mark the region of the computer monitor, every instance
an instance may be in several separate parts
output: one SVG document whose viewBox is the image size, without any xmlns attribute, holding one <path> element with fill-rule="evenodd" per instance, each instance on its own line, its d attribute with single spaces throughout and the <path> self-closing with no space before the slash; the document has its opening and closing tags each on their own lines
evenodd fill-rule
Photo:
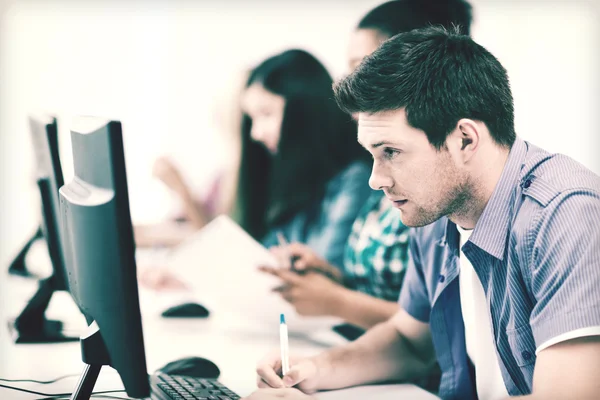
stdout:
<svg viewBox="0 0 600 400">
<path fill-rule="evenodd" d="M 87 365 L 72 399 L 87 399 L 91 394 L 102 365 L 110 365 L 118 371 L 127 393 L 130 397 L 139 398 L 150 396 L 150 389 L 145 357 L 134 253 L 135 249 L 129 204 L 121 126 L 120 122 L 80 116 L 73 121 L 71 135 L 73 151 L 74 179 L 60 189 L 60 204 L 65 245 L 65 262 L 73 298 L 86 317 L 90 329 L 81 339 L 83 360 Z"/>
<path fill-rule="evenodd" d="M 27 267 L 26 262 L 26 258 L 33 244 L 39 240 L 44 239 L 42 227 L 38 226 L 33 234 L 27 240 L 22 248 L 10 263 L 8 270 L 9 274 L 14 275 L 30 278 L 36 277 L 36 275 L 30 271 Z"/>
<path fill-rule="evenodd" d="M 42 218 L 41 231 L 46 241 L 52 268 L 50 277 L 40 280 L 38 290 L 17 318 L 9 322 L 9 326 L 13 339 L 18 343 L 43 343 L 79 340 L 77 337 L 68 337 L 63 334 L 63 324 L 59 321 L 50 321 L 45 318 L 45 312 L 54 292 L 58 290 L 68 291 L 68 282 L 65 274 L 61 238 L 61 232 L 58 220 L 59 203 L 58 190 L 63 184 L 63 175 L 59 155 L 57 123 L 55 118 L 44 116 L 31 116 L 28 121 L 35 155 L 37 184 L 40 192 L 42 209 Z"/>
</svg>

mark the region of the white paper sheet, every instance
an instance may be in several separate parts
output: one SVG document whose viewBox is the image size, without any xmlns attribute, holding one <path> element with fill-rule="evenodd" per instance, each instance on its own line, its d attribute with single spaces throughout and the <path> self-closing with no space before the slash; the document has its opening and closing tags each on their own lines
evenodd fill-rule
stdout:
<svg viewBox="0 0 600 400">
<path fill-rule="evenodd" d="M 338 318 L 322 317 L 307 318 L 298 316 L 294 309 L 271 289 L 281 284 L 280 279 L 256 270 L 261 265 L 278 267 L 278 261 L 267 249 L 255 240 L 228 216 L 220 216 L 179 246 L 169 255 L 167 262 L 172 270 L 190 285 L 195 296 L 199 302 L 213 312 L 226 312 L 236 314 L 248 322 L 273 324 L 278 330 L 279 313 L 284 313 L 291 332 L 308 332 L 325 326 L 330 327 L 342 321 Z"/>
</svg>

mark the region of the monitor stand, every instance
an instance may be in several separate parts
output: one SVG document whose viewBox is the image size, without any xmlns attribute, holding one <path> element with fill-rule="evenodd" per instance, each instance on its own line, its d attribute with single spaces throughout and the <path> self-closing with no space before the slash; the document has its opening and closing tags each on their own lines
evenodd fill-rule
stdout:
<svg viewBox="0 0 600 400">
<path fill-rule="evenodd" d="M 97 324 L 94 320 L 89 327 L 85 335 L 81 337 L 82 361 L 86 364 L 83 372 L 77 384 L 76 389 L 71 396 L 70 400 L 89 400 L 91 396 L 102 366 L 106 365 L 110 365 L 110 359 L 108 351 L 102 338 Z"/>
<path fill-rule="evenodd" d="M 49 343 L 73 341 L 79 340 L 79 337 L 68 337 L 63 334 L 63 323 L 60 321 L 47 320 L 45 316 L 45 312 L 52 296 L 55 290 L 54 278 L 53 276 L 40 281 L 38 290 L 18 317 L 14 320 L 9 322 L 9 329 L 15 343 Z"/>
<path fill-rule="evenodd" d="M 41 227 L 38 227 L 36 231 L 32 236 L 26 243 L 21 250 L 10 264 L 8 270 L 9 274 L 21 276 L 26 277 L 36 277 L 27 269 L 25 260 L 28 253 L 32 245 L 38 240 L 44 238 L 43 233 Z"/>
</svg>

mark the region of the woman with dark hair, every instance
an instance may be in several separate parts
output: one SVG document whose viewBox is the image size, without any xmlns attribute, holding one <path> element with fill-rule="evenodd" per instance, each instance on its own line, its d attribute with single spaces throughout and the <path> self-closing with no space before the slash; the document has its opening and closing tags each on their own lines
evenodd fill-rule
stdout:
<svg viewBox="0 0 600 400">
<path fill-rule="evenodd" d="M 301 50 L 288 50 L 264 61 L 251 72 L 242 96 L 242 109 L 244 113 L 242 125 L 242 155 L 237 199 L 240 224 L 267 247 L 277 245 L 277 237 L 280 232 L 287 240 L 303 243 L 329 262 L 339 265 L 342 261 L 345 244 L 358 211 L 372 192 L 368 185 L 370 169 L 367 152 L 355 140 L 356 125 L 333 101 L 332 78 L 322 64 L 310 54 Z"/>
<path fill-rule="evenodd" d="M 297 312 L 304 315 L 331 315 L 339 317 L 361 328 L 369 328 L 388 319 L 398 311 L 397 302 L 408 263 L 408 247 L 410 231 L 401 221 L 399 211 L 393 208 L 392 203 L 386 199 L 380 190 L 372 193 L 360 211 L 348 239 L 343 261 L 338 264 L 332 264 L 301 243 L 293 243 L 285 249 L 274 249 L 275 253 L 290 254 L 297 259 L 294 265 L 297 270 L 315 271 L 322 273 L 298 275 L 288 271 L 263 269 L 287 281 L 280 291 L 283 297 L 295 307 Z M 363 17 L 351 35 L 348 56 L 348 69 L 352 70 L 384 41 L 399 33 L 430 25 L 459 26 L 462 33 L 469 34 L 472 10 L 470 4 L 463 0 L 395 0 L 384 3 L 372 10 Z M 356 130 L 348 134 L 355 140 Z"/>
<path fill-rule="evenodd" d="M 355 136 L 356 124 L 350 117 L 339 109 L 333 98 L 333 80 L 323 65 L 313 56 L 302 50 L 289 50 L 267 59 L 251 71 L 242 94 L 241 155 L 236 201 L 232 215 L 243 228 L 266 247 L 277 246 L 281 234 L 288 241 L 301 243 L 321 258 L 334 265 L 341 265 L 347 240 L 359 210 L 373 192 L 368 185 L 370 170 L 370 156 L 358 143 Z M 140 274 L 141 283 L 155 289 L 182 288 L 186 285 L 162 268 L 148 268 Z M 186 208 L 190 221 L 203 221 L 202 210 L 192 204 Z"/>
</svg>

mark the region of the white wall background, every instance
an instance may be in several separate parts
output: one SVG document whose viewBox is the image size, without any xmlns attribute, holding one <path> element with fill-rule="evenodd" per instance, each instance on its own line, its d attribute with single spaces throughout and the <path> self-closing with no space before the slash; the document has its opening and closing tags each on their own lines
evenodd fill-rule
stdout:
<svg viewBox="0 0 600 400">
<path fill-rule="evenodd" d="M 0 261 L 4 265 L 36 224 L 38 203 L 26 117 L 32 111 L 52 113 L 59 118 L 62 163 L 67 181 L 72 176 L 69 125 L 72 115 L 87 114 L 120 119 L 123 123 L 133 219 L 150 222 L 166 215 L 174 199 L 149 175 L 153 159 L 160 154 L 170 154 L 184 167 L 187 179 L 201 189 L 230 155 L 215 120 L 217 106 L 243 71 L 273 53 L 295 46 L 312 51 L 337 77 L 344 73 L 348 34 L 365 12 L 383 1 L 377 0 L 270 0 L 136 1 L 0 0 Z M 517 129 L 520 136 L 552 151 L 564 152 L 600 173 L 597 160 L 599 97 L 599 12 L 595 0 L 476 0 L 473 37 L 496 55 L 509 71 L 516 104 Z"/>
</svg>

